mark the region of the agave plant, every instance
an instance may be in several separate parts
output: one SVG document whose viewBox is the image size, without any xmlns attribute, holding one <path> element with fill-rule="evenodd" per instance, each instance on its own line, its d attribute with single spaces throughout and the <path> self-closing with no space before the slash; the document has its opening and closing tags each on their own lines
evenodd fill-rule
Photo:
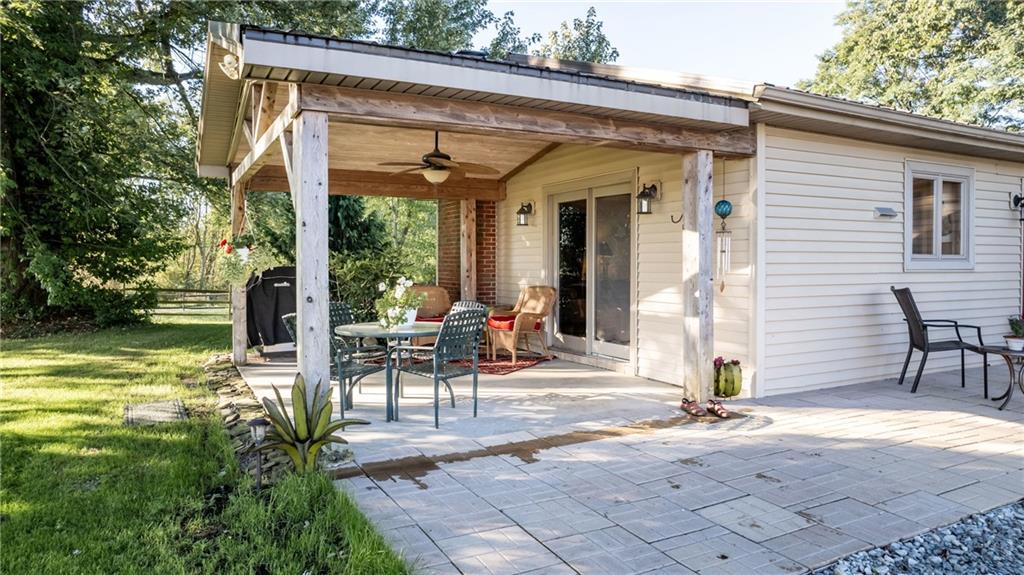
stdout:
<svg viewBox="0 0 1024 575">
<path fill-rule="evenodd" d="M 311 406 L 307 402 L 306 384 L 302 374 L 297 374 L 291 391 L 294 410 L 294 420 L 289 416 L 279 390 L 274 386 L 277 405 L 268 398 L 263 398 L 263 404 L 268 413 L 272 426 L 267 435 L 267 441 L 259 450 L 279 449 L 287 453 L 293 462 L 297 473 L 302 474 L 315 470 L 318 452 L 328 443 L 347 443 L 343 438 L 333 434 L 350 425 L 369 424 L 366 420 L 352 419 L 344 419 L 332 422 L 331 418 L 333 407 L 330 397 L 330 384 L 321 390 L 321 384 L 317 383 L 313 391 L 313 400 Z"/>
</svg>

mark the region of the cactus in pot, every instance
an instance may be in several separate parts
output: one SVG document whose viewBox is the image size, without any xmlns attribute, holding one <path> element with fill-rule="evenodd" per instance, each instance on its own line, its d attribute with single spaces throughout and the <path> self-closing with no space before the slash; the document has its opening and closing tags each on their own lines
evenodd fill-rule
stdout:
<svg viewBox="0 0 1024 575">
<path fill-rule="evenodd" d="M 723 397 L 732 397 L 738 395 L 742 388 L 742 372 L 739 360 L 734 359 L 726 362 L 723 357 L 716 357 L 714 361 L 715 369 L 714 392 L 716 396 Z"/>
</svg>

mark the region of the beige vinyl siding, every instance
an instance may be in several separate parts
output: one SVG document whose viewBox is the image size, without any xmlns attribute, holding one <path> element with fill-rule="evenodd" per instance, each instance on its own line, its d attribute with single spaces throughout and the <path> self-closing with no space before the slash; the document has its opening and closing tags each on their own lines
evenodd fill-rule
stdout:
<svg viewBox="0 0 1024 575">
<path fill-rule="evenodd" d="M 1024 165 L 951 155 L 768 127 L 766 131 L 765 164 L 765 393 L 772 394 L 897 377 L 906 351 L 907 331 L 889 286 L 910 286 L 925 318 L 949 318 L 982 326 L 987 343 L 999 343 L 1007 329 L 1006 316 L 1020 311 L 1020 237 L 1017 213 L 1009 209 L 1009 194 L 1020 192 Z M 972 271 L 904 271 L 904 178 L 907 159 L 975 168 L 975 236 L 976 264 Z M 953 352 L 930 356 L 927 372 L 959 368 L 959 356 Z M 890 220 L 875 219 L 874 207 L 892 207 L 899 216 Z M 969 366 L 981 365 L 978 357 L 968 354 Z"/>
<path fill-rule="evenodd" d="M 682 207 L 681 156 L 581 146 L 563 145 L 508 181 L 506 201 L 499 203 L 497 214 L 497 298 L 500 303 L 514 302 L 522 285 L 553 283 L 551 271 L 546 269 L 550 239 L 545 237 L 549 215 L 545 188 L 576 180 L 585 188 L 587 179 L 614 173 L 639 173 L 640 182 L 662 181 L 662 191 L 651 215 L 633 216 L 636 239 L 635 350 L 636 374 L 651 379 L 677 384 L 681 384 L 682 356 L 681 228 L 671 222 L 670 215 L 680 215 Z M 723 189 L 736 208 L 729 221 L 733 234 L 733 273 L 727 278 L 725 292 L 716 291 L 716 352 L 748 362 L 750 257 L 749 232 L 749 161 L 715 159 L 714 176 L 715 200 L 722 199 Z M 524 201 L 533 202 L 535 213 L 527 227 L 515 226 L 515 212 Z"/>
</svg>

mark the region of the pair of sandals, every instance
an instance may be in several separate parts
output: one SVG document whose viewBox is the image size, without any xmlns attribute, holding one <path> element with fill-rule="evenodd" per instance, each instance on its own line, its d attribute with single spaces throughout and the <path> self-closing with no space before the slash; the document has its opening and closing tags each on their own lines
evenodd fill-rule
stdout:
<svg viewBox="0 0 1024 575">
<path fill-rule="evenodd" d="M 730 417 L 729 413 L 722 404 L 721 402 L 714 400 L 708 400 L 706 409 L 700 406 L 698 402 L 683 397 L 680 408 L 691 416 L 700 417 L 705 417 L 711 414 L 724 419 Z"/>
</svg>

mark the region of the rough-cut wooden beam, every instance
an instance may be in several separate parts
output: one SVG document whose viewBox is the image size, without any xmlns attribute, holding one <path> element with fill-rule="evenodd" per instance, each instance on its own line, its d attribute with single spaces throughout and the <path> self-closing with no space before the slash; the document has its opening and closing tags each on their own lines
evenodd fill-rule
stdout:
<svg viewBox="0 0 1024 575">
<path fill-rule="evenodd" d="M 713 359 L 714 350 L 713 315 L 714 294 L 712 273 L 713 235 L 712 187 L 713 157 L 711 151 L 700 151 L 683 155 L 682 162 L 683 188 L 683 214 L 682 269 L 684 314 L 683 323 L 683 341 L 684 384 L 691 396 L 702 402 L 711 397 L 714 374 Z"/>
<path fill-rule="evenodd" d="M 254 105 L 256 106 L 253 126 L 254 130 L 254 137 L 258 139 L 270 126 L 272 119 L 278 91 L 278 84 L 275 82 L 265 82 L 262 85 L 258 98 L 254 96 Z"/>
<path fill-rule="evenodd" d="M 335 118 L 350 123 L 382 125 L 433 130 L 439 129 L 481 134 L 546 140 L 551 142 L 586 144 L 598 143 L 619 147 L 677 153 L 681 151 L 712 150 L 723 155 L 748 156 L 755 152 L 755 138 L 752 128 L 741 128 L 725 131 L 705 131 L 673 125 L 646 123 L 575 113 L 512 107 L 475 101 L 452 100 L 405 94 L 327 86 L 304 84 L 300 86 L 300 108 L 330 113 Z"/>
<path fill-rule="evenodd" d="M 245 138 L 246 142 L 250 149 L 251 149 L 255 142 L 252 130 L 252 122 L 249 120 L 244 120 L 242 124 L 242 131 Z"/>
<path fill-rule="evenodd" d="M 252 149 L 232 172 L 232 184 L 241 184 L 251 177 L 267 160 L 267 153 L 270 147 L 276 144 L 279 136 L 291 126 L 294 117 L 298 112 L 297 89 L 292 85 L 289 102 L 264 132 L 257 139 Z"/>
<path fill-rule="evenodd" d="M 477 199 L 495 201 L 505 200 L 505 186 L 501 182 L 490 179 L 466 178 L 451 180 L 437 186 L 428 183 L 419 174 L 406 174 L 394 175 L 383 172 L 331 169 L 329 173 L 329 195 L 352 195 L 402 197 L 417 199 Z M 264 166 L 248 182 L 250 192 L 272 192 L 289 190 L 287 170 L 280 166 Z"/>
<path fill-rule="evenodd" d="M 235 365 L 245 365 L 247 361 L 247 348 L 246 291 L 244 286 L 231 287 L 230 295 L 231 299 L 232 337 L 232 360 Z M 245 229 L 245 190 L 240 184 L 231 188 L 231 232 L 233 237 L 238 235 Z"/>
<path fill-rule="evenodd" d="M 307 405 L 311 405 L 313 387 L 319 382 L 326 386 L 330 384 L 329 356 L 328 289 L 328 193 L 328 119 L 325 113 L 304 111 L 295 119 L 293 146 L 293 166 L 297 188 L 294 192 L 296 233 L 296 325 L 298 369 L 307 382 Z"/>
<path fill-rule="evenodd" d="M 477 296 L 476 235 L 476 200 L 464 199 L 460 203 L 460 269 L 461 299 L 475 301 Z"/>
<path fill-rule="evenodd" d="M 561 144 L 557 143 L 552 143 L 547 145 L 529 158 L 515 167 L 500 178 L 501 182 L 506 182 L 551 152 Z"/>
<path fill-rule="evenodd" d="M 249 97 L 251 93 L 250 87 L 253 81 L 246 80 L 240 89 L 238 106 L 236 110 L 234 125 L 232 129 L 229 150 L 227 157 L 229 163 L 233 163 L 240 142 L 244 137 L 244 131 L 242 127 L 246 117 L 246 110 L 249 106 Z"/>
</svg>

